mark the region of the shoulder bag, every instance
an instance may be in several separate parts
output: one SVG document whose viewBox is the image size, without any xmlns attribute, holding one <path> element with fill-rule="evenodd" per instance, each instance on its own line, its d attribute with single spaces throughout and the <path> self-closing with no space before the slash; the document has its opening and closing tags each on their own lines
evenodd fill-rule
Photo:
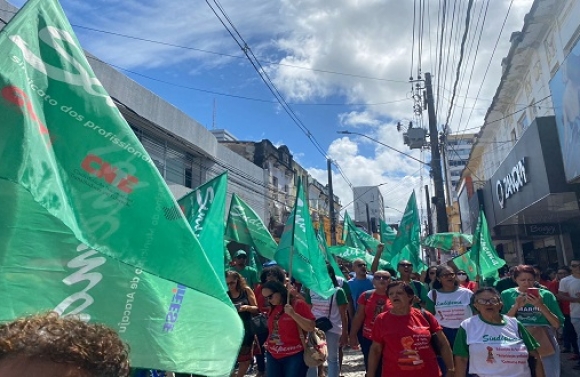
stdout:
<svg viewBox="0 0 580 377">
<path fill-rule="evenodd" d="M 437 356 L 441 356 L 441 347 L 438 339 L 436 333 L 431 333 L 431 336 L 430 343 L 433 350 Z M 428 323 L 429 325 L 429 329 L 431 326 L 431 322 L 425 310 L 421 308 L 421 312 L 424 317 Z"/>
<path fill-rule="evenodd" d="M 304 348 L 303 356 L 305 364 L 309 367 L 317 367 L 324 364 L 328 355 L 326 339 L 325 333 L 316 327 L 313 332 L 308 332 L 305 337 L 304 332 L 297 323 L 298 332 Z"/>
<path fill-rule="evenodd" d="M 315 326 L 320 330 L 324 332 L 328 331 L 333 328 L 333 325 L 330 319 L 331 315 L 332 306 L 334 299 L 334 295 L 332 295 L 330 299 L 330 303 L 328 315 L 327 317 L 321 317 L 315 320 Z"/>
</svg>

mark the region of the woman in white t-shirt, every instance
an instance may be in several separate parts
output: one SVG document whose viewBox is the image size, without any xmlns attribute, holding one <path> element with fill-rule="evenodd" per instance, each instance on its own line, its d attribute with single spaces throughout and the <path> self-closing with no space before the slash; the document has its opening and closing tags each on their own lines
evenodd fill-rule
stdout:
<svg viewBox="0 0 580 377">
<path fill-rule="evenodd" d="M 328 377 L 339 377 L 339 348 L 346 344 L 348 340 L 348 324 L 347 315 L 348 301 L 343 289 L 339 287 L 334 271 L 330 265 L 327 265 L 329 275 L 336 289 L 336 293 L 329 298 L 325 299 L 312 291 L 306 290 L 304 295 L 307 303 L 311 305 L 311 311 L 317 320 L 324 317 L 328 318 L 331 324 L 331 328 L 325 331 L 328 354 L 327 360 L 328 364 Z M 308 371 L 307 377 L 314 377 L 323 375 L 323 368 L 311 367 Z"/>
<path fill-rule="evenodd" d="M 436 278 L 433 284 L 433 289 L 428 293 L 427 310 L 434 314 L 439 324 L 443 327 L 443 331 L 452 346 L 456 335 L 462 321 L 472 316 L 471 301 L 473 294 L 471 290 L 459 286 L 453 269 L 448 266 L 442 265 L 437 267 L 436 272 Z"/>
<path fill-rule="evenodd" d="M 455 377 L 466 377 L 469 365 L 469 374 L 481 377 L 531 377 L 531 371 L 528 359 L 530 355 L 535 362 L 534 368 L 536 377 L 545 377 L 544 371 L 541 359 L 537 351 L 539 344 L 517 319 L 501 314 L 501 309 L 503 305 L 500 295 L 494 288 L 487 287 L 477 290 L 473 297 L 473 304 L 479 315 L 475 315 L 462 322 L 456 336 L 453 351 L 455 358 Z"/>
</svg>

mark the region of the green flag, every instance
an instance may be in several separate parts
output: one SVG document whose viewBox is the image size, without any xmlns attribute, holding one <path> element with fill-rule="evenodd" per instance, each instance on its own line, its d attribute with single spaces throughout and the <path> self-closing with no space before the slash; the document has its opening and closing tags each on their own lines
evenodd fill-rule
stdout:
<svg viewBox="0 0 580 377">
<path fill-rule="evenodd" d="M 330 253 L 347 261 L 352 263 L 355 259 L 363 259 L 370 269 L 374 260 L 374 256 L 370 254 L 364 250 L 344 245 L 338 246 L 330 246 L 328 249 Z M 383 270 L 393 270 L 393 269 L 390 263 L 380 258 L 379 262 L 378 269 Z"/>
<path fill-rule="evenodd" d="M 349 246 L 368 250 L 375 253 L 377 246 L 381 243 L 377 239 L 357 227 L 346 211 L 344 220 L 343 231 L 345 235 L 345 244 L 349 245 Z"/>
<path fill-rule="evenodd" d="M 225 234 L 225 238 L 234 241 L 251 246 L 263 257 L 269 259 L 274 259 L 274 255 L 276 251 L 277 245 L 271 234 L 255 211 L 249 206 L 239 197 L 233 193 L 230 205 Z"/>
<path fill-rule="evenodd" d="M 453 243 L 456 238 L 460 242 L 465 243 L 471 245 L 473 241 L 472 235 L 455 232 L 446 232 L 444 233 L 439 233 L 433 234 L 425 238 L 421 243 L 423 246 L 428 247 L 437 248 L 448 251 L 453 249 Z"/>
<path fill-rule="evenodd" d="M 201 245 L 205 251 L 211 264 L 219 276 L 225 291 L 227 287 L 225 280 L 223 245 L 224 223 L 223 219 L 225 211 L 227 188 L 227 172 L 224 172 L 206 183 L 196 188 L 185 196 L 178 200 L 179 205 Z"/>
<path fill-rule="evenodd" d="M 473 244 L 469 252 L 473 261 L 477 264 L 479 271 L 479 275 L 485 279 L 489 278 L 499 279 L 498 269 L 505 265 L 507 263 L 498 256 L 492 242 L 491 234 L 490 234 L 484 212 L 480 209 L 478 221 L 473 239 Z"/>
<path fill-rule="evenodd" d="M 468 252 L 458 256 L 452 259 L 452 261 L 459 270 L 464 270 L 467 274 L 470 280 L 475 281 L 478 273 L 477 271 L 477 267 L 476 263 L 472 260 L 470 252 Z"/>
<path fill-rule="evenodd" d="M 324 230 L 321 226 L 318 230 L 317 235 L 321 251 L 325 257 L 327 263 L 331 265 L 336 276 L 342 276 L 342 272 L 333 254 L 328 250 L 328 246 L 326 240 Z"/>
<path fill-rule="evenodd" d="M 390 262 L 393 256 L 392 251 L 393 243 L 396 237 L 397 233 L 394 229 L 382 220 L 380 220 L 380 239 L 384 246 L 384 250 L 381 258 L 385 260 Z"/>
<path fill-rule="evenodd" d="M 414 190 L 407 203 L 403 217 L 400 223 L 397 235 L 393 243 L 391 264 L 396 266 L 400 260 L 409 260 L 413 265 L 415 271 L 420 272 L 428 268 L 420 257 L 421 248 L 420 243 L 420 221 L 415 198 Z"/>
<path fill-rule="evenodd" d="M 92 71 L 60 6 L 55 0 L 30 0 L 0 34 L 0 199 L 3 207 L 0 219 L 0 303 L 0 321 L 9 321 L 19 316 L 45 310 L 54 310 L 64 315 L 76 314 L 87 320 L 105 323 L 118 331 L 131 348 L 130 357 L 134 366 L 178 371 L 212 376 L 228 374 L 235 361 L 243 333 L 239 316 L 221 285 L 220 280 L 152 161 Z"/>
<path fill-rule="evenodd" d="M 276 262 L 288 271 L 291 269 L 292 275 L 306 287 L 324 298 L 328 298 L 334 294 L 335 290 L 327 271 L 325 257 L 320 251 L 319 242 L 316 236 L 312 223 L 307 200 L 305 200 L 301 179 L 298 179 L 297 193 L 294 207 L 291 212 L 288 219 L 274 258 Z"/>
</svg>

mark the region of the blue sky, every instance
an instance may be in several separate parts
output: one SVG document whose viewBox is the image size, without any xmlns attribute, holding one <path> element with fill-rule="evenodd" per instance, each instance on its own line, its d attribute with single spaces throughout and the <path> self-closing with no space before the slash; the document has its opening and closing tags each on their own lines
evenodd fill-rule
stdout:
<svg viewBox="0 0 580 377">
<path fill-rule="evenodd" d="M 414 0 L 224 0 L 218 2 L 291 108 L 321 146 L 324 152 L 337 162 L 354 186 L 385 184 L 381 188 L 386 204 L 402 211 L 412 190 L 419 190 L 429 182 L 429 172 L 418 163 L 364 138 L 336 134 L 343 129 L 365 134 L 425 161 L 430 161 L 429 151 L 409 151 L 396 128 L 396 121 L 414 119 L 408 76 L 417 74 L 419 37 L 413 30 Z M 177 107 L 208 128 L 225 128 L 241 140 L 269 139 L 276 145 L 286 144 L 298 161 L 323 184 L 327 182 L 325 158 L 280 106 L 232 38 L 204 0 L 124 0 L 60 1 L 83 47 Z M 521 30 L 524 16 L 529 10 L 533 0 L 492 0 L 483 23 L 486 0 L 476 0 L 473 8 L 472 31 L 482 29 L 481 42 L 476 54 L 473 33 L 468 40 L 462 75 L 449 127 L 456 132 L 476 132 L 498 85 L 502 58 L 508 54 L 510 33 Z M 444 123 L 449 105 L 466 11 L 467 0 L 449 0 L 447 20 L 453 19 L 454 33 L 439 60 L 436 46 L 440 1 L 426 1 L 421 57 L 421 72 L 436 72 L 440 61 L 443 68 L 434 79 L 435 92 L 439 94 L 438 123 Z M 335 190 L 345 205 L 352 200 L 352 193 L 346 181 L 335 170 L 334 179 Z M 387 219 L 394 222 L 400 218 L 399 211 L 386 209 Z M 419 206 L 424 208 L 424 194 L 418 191 Z M 25 1 L 11 0 L 12 5 L 21 6 Z M 488 65 L 489 71 L 483 83 L 482 79 Z M 498 35 L 505 18 L 505 28 Z M 427 127 L 426 110 L 423 117 Z"/>
</svg>

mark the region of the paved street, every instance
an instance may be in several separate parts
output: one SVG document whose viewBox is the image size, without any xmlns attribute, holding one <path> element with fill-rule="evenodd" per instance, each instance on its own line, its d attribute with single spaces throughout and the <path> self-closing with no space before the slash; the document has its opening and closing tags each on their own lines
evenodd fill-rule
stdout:
<svg viewBox="0 0 580 377">
<path fill-rule="evenodd" d="M 342 374 L 345 377 L 364 377 L 365 375 L 362 355 L 360 351 L 354 351 L 348 348 L 344 351 L 344 358 Z M 572 369 L 576 362 L 568 360 L 570 356 L 569 354 L 561 354 L 562 366 L 562 370 L 561 377 L 576 377 L 580 376 L 580 372 Z M 255 376 L 255 371 L 250 375 Z"/>
</svg>

